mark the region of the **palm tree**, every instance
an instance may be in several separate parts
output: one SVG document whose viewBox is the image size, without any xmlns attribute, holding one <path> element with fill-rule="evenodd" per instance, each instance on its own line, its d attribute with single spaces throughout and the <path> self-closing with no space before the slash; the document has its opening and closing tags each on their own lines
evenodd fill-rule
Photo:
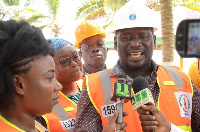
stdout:
<svg viewBox="0 0 200 132">
<path fill-rule="evenodd" d="M 200 0 L 162 0 L 152 0 L 154 1 L 147 0 L 150 7 L 161 11 L 161 16 L 162 34 L 162 47 L 163 61 L 163 65 L 169 66 L 173 63 L 174 59 L 174 37 L 173 20 L 172 7 L 179 6 L 183 6 L 193 10 L 198 11 L 200 12 Z M 181 57 L 180 65 L 183 69 L 183 60 Z"/>
<path fill-rule="evenodd" d="M 53 32 L 55 37 L 59 36 L 57 35 L 60 34 L 60 29 L 61 29 L 56 22 L 57 18 L 58 11 L 60 4 L 60 0 L 45 0 L 49 9 L 49 13 L 51 14 L 51 20 L 52 20 L 50 25 L 49 26 L 51 27 L 52 31 Z"/>
<path fill-rule="evenodd" d="M 163 59 L 163 65 L 165 65 L 169 66 L 173 63 L 174 59 L 174 35 L 173 22 L 172 5 L 172 1 L 170 0 L 160 0 L 161 16 L 162 33 L 162 43 L 163 51 L 162 49 Z"/>
<path fill-rule="evenodd" d="M 58 36 L 59 33 L 60 35 L 60 28 L 56 22 L 58 10 L 60 4 L 60 0 L 45 0 L 45 1 L 47 4 L 49 10 L 49 14 L 45 14 L 41 13 L 35 9 L 29 8 L 29 5 L 36 3 L 34 2 L 39 2 L 41 1 L 33 0 L 26 0 L 24 5 L 20 5 L 20 0 L 3 0 L 3 2 L 6 6 L 2 9 L 1 7 L 0 13 L 0 17 L 1 15 L 2 19 L 12 19 L 10 18 L 17 20 L 25 19 L 31 24 L 41 28 L 42 29 L 46 27 L 48 27 L 52 30 L 52 34 L 54 34 L 54 36 Z M 7 15 L 4 15 L 5 14 Z"/>
</svg>

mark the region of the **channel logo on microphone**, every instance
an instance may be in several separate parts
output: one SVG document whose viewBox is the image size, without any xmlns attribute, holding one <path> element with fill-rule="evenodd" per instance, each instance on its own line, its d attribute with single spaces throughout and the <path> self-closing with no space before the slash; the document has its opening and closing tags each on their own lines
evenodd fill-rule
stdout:
<svg viewBox="0 0 200 132">
<path fill-rule="evenodd" d="M 155 105 L 154 102 L 153 97 L 151 91 L 147 88 L 146 88 L 142 90 L 137 93 L 134 94 L 134 97 L 133 95 L 131 99 L 132 103 L 132 108 L 133 110 L 137 110 L 141 105 L 148 104 L 149 103 Z"/>
</svg>

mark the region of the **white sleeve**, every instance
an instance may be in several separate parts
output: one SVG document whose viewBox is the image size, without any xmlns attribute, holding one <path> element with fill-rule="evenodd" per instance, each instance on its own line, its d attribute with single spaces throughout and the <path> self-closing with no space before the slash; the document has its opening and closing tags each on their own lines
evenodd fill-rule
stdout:
<svg viewBox="0 0 200 132">
<path fill-rule="evenodd" d="M 169 132 L 188 132 L 186 131 L 185 131 L 171 123 L 171 131 Z"/>
</svg>

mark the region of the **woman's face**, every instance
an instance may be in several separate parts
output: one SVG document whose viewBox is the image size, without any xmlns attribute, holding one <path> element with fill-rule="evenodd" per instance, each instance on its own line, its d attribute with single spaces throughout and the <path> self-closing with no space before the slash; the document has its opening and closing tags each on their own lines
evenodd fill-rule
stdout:
<svg viewBox="0 0 200 132">
<path fill-rule="evenodd" d="M 55 66 L 53 58 L 49 55 L 45 56 L 40 56 L 37 58 L 32 62 L 30 62 L 31 66 L 31 67 L 27 73 L 21 75 L 23 79 L 23 84 L 26 89 L 25 90 L 24 99 L 23 101 L 25 110 L 36 116 L 51 112 L 54 105 L 58 103 L 59 94 L 58 93 L 62 88 L 61 84 L 59 83 L 55 77 Z"/>
<path fill-rule="evenodd" d="M 56 77 L 58 81 L 62 84 L 63 83 L 70 83 L 76 81 L 80 79 L 82 75 L 82 63 L 81 58 L 77 52 L 76 48 L 72 45 L 68 45 L 70 44 L 62 46 L 62 47 L 57 51 L 55 56 L 54 57 L 55 64 L 56 70 Z"/>
</svg>

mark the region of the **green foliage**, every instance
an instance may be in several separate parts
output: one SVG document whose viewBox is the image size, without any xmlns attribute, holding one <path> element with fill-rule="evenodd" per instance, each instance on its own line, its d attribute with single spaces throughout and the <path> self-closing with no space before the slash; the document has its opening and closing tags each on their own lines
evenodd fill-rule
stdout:
<svg viewBox="0 0 200 132">
<path fill-rule="evenodd" d="M 103 28 L 104 30 L 108 27 L 113 25 L 113 22 L 111 20 L 109 23 L 104 25 Z"/>
<path fill-rule="evenodd" d="M 196 11 L 200 12 L 200 0 L 172 0 L 172 6 L 174 7 L 179 6 L 183 6 Z M 160 0 L 146 0 L 146 4 L 149 8 L 154 9 L 157 11 L 160 11 Z"/>
<path fill-rule="evenodd" d="M 3 0 L 4 4 L 7 6 L 19 6 L 20 0 Z"/>
<path fill-rule="evenodd" d="M 35 14 L 30 17 L 26 19 L 29 23 L 31 23 L 35 22 L 39 19 L 43 18 L 47 18 L 48 16 L 41 14 Z"/>
<path fill-rule="evenodd" d="M 49 12 L 54 15 L 57 14 L 60 3 L 60 1 L 58 0 L 45 0 L 47 4 L 47 5 L 49 8 Z"/>
<path fill-rule="evenodd" d="M 84 18 L 85 19 L 95 19 L 101 17 L 103 17 L 107 15 L 107 16 L 111 14 L 115 14 L 112 12 L 114 12 L 120 8 L 122 8 L 120 7 L 124 5 L 130 0 L 88 0 L 84 2 L 83 2 L 81 7 L 79 7 L 77 12 L 76 13 L 76 19 L 75 17 L 76 21 L 78 19 Z M 109 12 L 110 14 L 107 13 Z"/>
<path fill-rule="evenodd" d="M 95 16 L 93 15 L 101 16 L 99 15 L 103 13 L 101 12 L 105 12 L 104 7 L 104 0 L 87 0 L 89 1 L 84 1 L 86 2 L 82 3 L 82 6 L 78 8 L 78 11 L 76 13 L 76 18 L 75 18 L 76 20 L 82 18 L 88 18 L 90 16 Z"/>
<path fill-rule="evenodd" d="M 110 10 L 111 12 L 114 11 L 118 10 L 119 9 L 129 1 L 131 0 L 104 0 L 104 7 L 106 10 Z"/>
</svg>

